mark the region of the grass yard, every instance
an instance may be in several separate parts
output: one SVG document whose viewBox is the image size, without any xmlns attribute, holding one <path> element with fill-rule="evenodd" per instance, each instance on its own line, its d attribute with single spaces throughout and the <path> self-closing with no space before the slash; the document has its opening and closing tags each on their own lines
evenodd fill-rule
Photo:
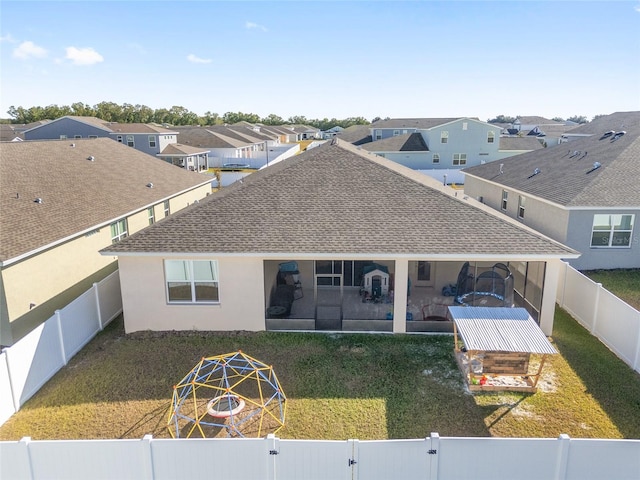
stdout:
<svg viewBox="0 0 640 480">
<path fill-rule="evenodd" d="M 614 270 L 595 270 L 582 272 L 592 280 L 602 284 L 604 288 L 608 290 L 623 300 L 636 309 L 640 311 L 640 269 L 616 269 Z"/>
<path fill-rule="evenodd" d="M 259 332 L 207 333 L 203 332 L 123 334 L 122 317 L 113 322 L 0 428 L 0 440 L 17 440 L 28 435 L 35 440 L 58 439 L 141 438 L 144 434 L 169 437 L 165 425 L 173 386 L 203 357 L 240 350 L 268 364 L 272 364 L 287 395 L 287 424 L 278 434 L 281 438 L 316 439 L 358 439 L 421 438 L 434 431 L 443 436 L 555 437 L 564 432 L 574 437 L 640 438 L 640 377 L 565 313 L 558 310 L 553 341 L 561 354 L 550 358 L 538 394 L 488 393 L 471 394 L 465 390 L 453 354 L 452 336 L 281 333 Z"/>
</svg>

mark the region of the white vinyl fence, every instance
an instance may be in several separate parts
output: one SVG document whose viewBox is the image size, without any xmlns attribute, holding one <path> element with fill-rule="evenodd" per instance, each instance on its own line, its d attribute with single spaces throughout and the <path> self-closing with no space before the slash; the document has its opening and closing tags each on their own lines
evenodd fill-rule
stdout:
<svg viewBox="0 0 640 480">
<path fill-rule="evenodd" d="M 636 371 L 640 372 L 640 312 L 618 298 L 599 284 L 593 281 L 567 264 L 563 263 L 558 284 L 557 303 L 601 341 L 626 363 Z"/>
<path fill-rule="evenodd" d="M 221 478 L 239 480 L 387 480 L 391 479 L 440 480 L 468 479 L 481 480 L 587 480 L 596 479 L 637 480 L 640 476 L 640 440 L 616 440 L 572 439 L 565 435 L 555 439 L 450 438 L 433 433 L 425 439 L 370 441 L 349 440 L 343 441 L 291 440 L 279 439 L 271 435 L 262 439 L 157 439 L 147 436 L 139 440 L 37 441 L 26 438 L 13 442 L 0 442 L 0 478 L 18 480 L 64 479 L 69 480 L 130 479 L 134 480 L 203 479 Z"/>
<path fill-rule="evenodd" d="M 98 283 L 94 283 L 91 288 L 61 310 L 57 310 L 54 315 L 12 346 L 4 349 L 0 354 L 0 426 L 31 397 L 61 368 L 101 330 L 122 312 L 119 274 L 117 270 Z"/>
</svg>

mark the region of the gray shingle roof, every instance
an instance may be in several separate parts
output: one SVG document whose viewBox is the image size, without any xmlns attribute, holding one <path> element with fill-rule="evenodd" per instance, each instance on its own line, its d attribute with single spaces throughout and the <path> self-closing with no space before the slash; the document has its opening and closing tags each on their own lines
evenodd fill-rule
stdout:
<svg viewBox="0 0 640 480">
<path fill-rule="evenodd" d="M 427 255 L 494 255 L 500 258 L 510 255 L 538 256 L 542 258 L 576 256 L 574 251 L 527 228 L 472 200 L 454 196 L 453 191 L 427 176 L 359 149 L 347 143 L 335 140 L 257 172 L 161 222 L 102 251 L 107 254 L 150 252 L 158 253 L 181 252 L 216 254 L 291 254 L 328 255 L 339 254 L 359 256 L 414 255 L 423 258 Z"/>
<path fill-rule="evenodd" d="M 472 167 L 462 170 L 467 174 L 481 178 L 569 207 L 640 207 L 640 135 L 640 112 L 621 112 L 597 119 L 587 125 L 580 127 L 582 133 L 594 133 L 589 137 L 580 138 L 570 142 L 504 159 L 503 174 L 499 175 L 497 162 Z M 614 141 L 609 138 L 602 138 L 602 134 L 610 130 L 626 130 L 626 134 Z M 536 167 L 540 169 L 540 174 L 530 177 Z M 602 166 L 588 173 L 593 167 L 596 161 Z"/>
<path fill-rule="evenodd" d="M 421 133 L 414 133 L 399 135 L 376 141 L 362 145 L 362 148 L 368 151 L 375 152 L 387 152 L 410 151 L 428 151 L 428 148 Z"/>
<path fill-rule="evenodd" d="M 203 127 L 181 126 L 175 128 L 179 132 L 178 141 L 182 144 L 202 148 L 238 148 L 251 145 L 254 143 L 235 135 L 232 136 L 223 134 L 219 131 L 215 131 L 213 127 Z"/>
<path fill-rule="evenodd" d="M 501 151 L 508 150 L 521 150 L 530 151 L 539 149 L 544 148 L 540 141 L 535 137 L 531 137 L 527 136 L 521 137 L 513 136 L 515 137 L 500 137 L 499 144 L 499 148 Z"/>
<path fill-rule="evenodd" d="M 164 156 L 171 155 L 191 155 L 208 153 L 209 149 L 196 147 L 176 143 L 176 144 L 168 144 L 160 154 Z"/>
<path fill-rule="evenodd" d="M 369 125 L 354 125 L 347 128 L 335 136 L 340 139 L 353 144 L 354 145 L 362 145 L 368 143 L 372 141 L 372 137 L 370 132 L 371 126 Z"/>
<path fill-rule="evenodd" d="M 411 128 L 428 129 L 457 120 L 464 117 L 457 117 L 455 118 L 400 118 L 384 120 L 380 120 L 370 125 L 370 128 Z"/>
<path fill-rule="evenodd" d="M 120 123 L 113 122 L 104 124 L 113 131 L 114 134 L 166 134 L 173 134 L 177 133 L 175 129 L 168 129 L 157 125 L 141 123 Z"/>
<path fill-rule="evenodd" d="M 108 138 L 93 139 L 33 141 L 5 143 L 0 150 L 0 261 L 6 261 L 145 207 L 210 181 L 210 177 L 184 170 Z M 43 204 L 34 203 L 35 198 L 43 198 Z M 150 182 L 154 184 L 152 189 L 145 186 Z M 93 156 L 95 161 L 88 161 L 89 156 Z"/>
</svg>

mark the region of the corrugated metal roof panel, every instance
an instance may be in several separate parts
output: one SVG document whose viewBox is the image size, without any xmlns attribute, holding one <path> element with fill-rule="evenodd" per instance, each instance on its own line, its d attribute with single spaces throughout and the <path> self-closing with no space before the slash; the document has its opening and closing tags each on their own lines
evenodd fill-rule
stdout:
<svg viewBox="0 0 640 480">
<path fill-rule="evenodd" d="M 492 307 L 449 307 L 454 322 L 467 350 L 518 352 L 545 354 L 556 354 L 557 352 L 537 324 L 524 308 Z"/>
</svg>

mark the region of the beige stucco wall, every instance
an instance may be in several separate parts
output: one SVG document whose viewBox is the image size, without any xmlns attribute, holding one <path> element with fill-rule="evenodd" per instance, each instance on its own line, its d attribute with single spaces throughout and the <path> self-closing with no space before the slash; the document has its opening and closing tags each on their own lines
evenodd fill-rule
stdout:
<svg viewBox="0 0 640 480">
<path fill-rule="evenodd" d="M 168 304 L 165 283 L 163 263 L 164 259 L 196 259 L 192 257 L 135 257 L 121 256 L 119 262 L 125 329 L 127 333 L 143 330 L 242 330 L 257 331 L 265 329 L 264 267 L 262 259 L 249 257 L 219 258 L 205 258 L 218 261 L 220 303 L 215 305 L 209 304 L 192 305 L 178 304 Z"/>
</svg>

